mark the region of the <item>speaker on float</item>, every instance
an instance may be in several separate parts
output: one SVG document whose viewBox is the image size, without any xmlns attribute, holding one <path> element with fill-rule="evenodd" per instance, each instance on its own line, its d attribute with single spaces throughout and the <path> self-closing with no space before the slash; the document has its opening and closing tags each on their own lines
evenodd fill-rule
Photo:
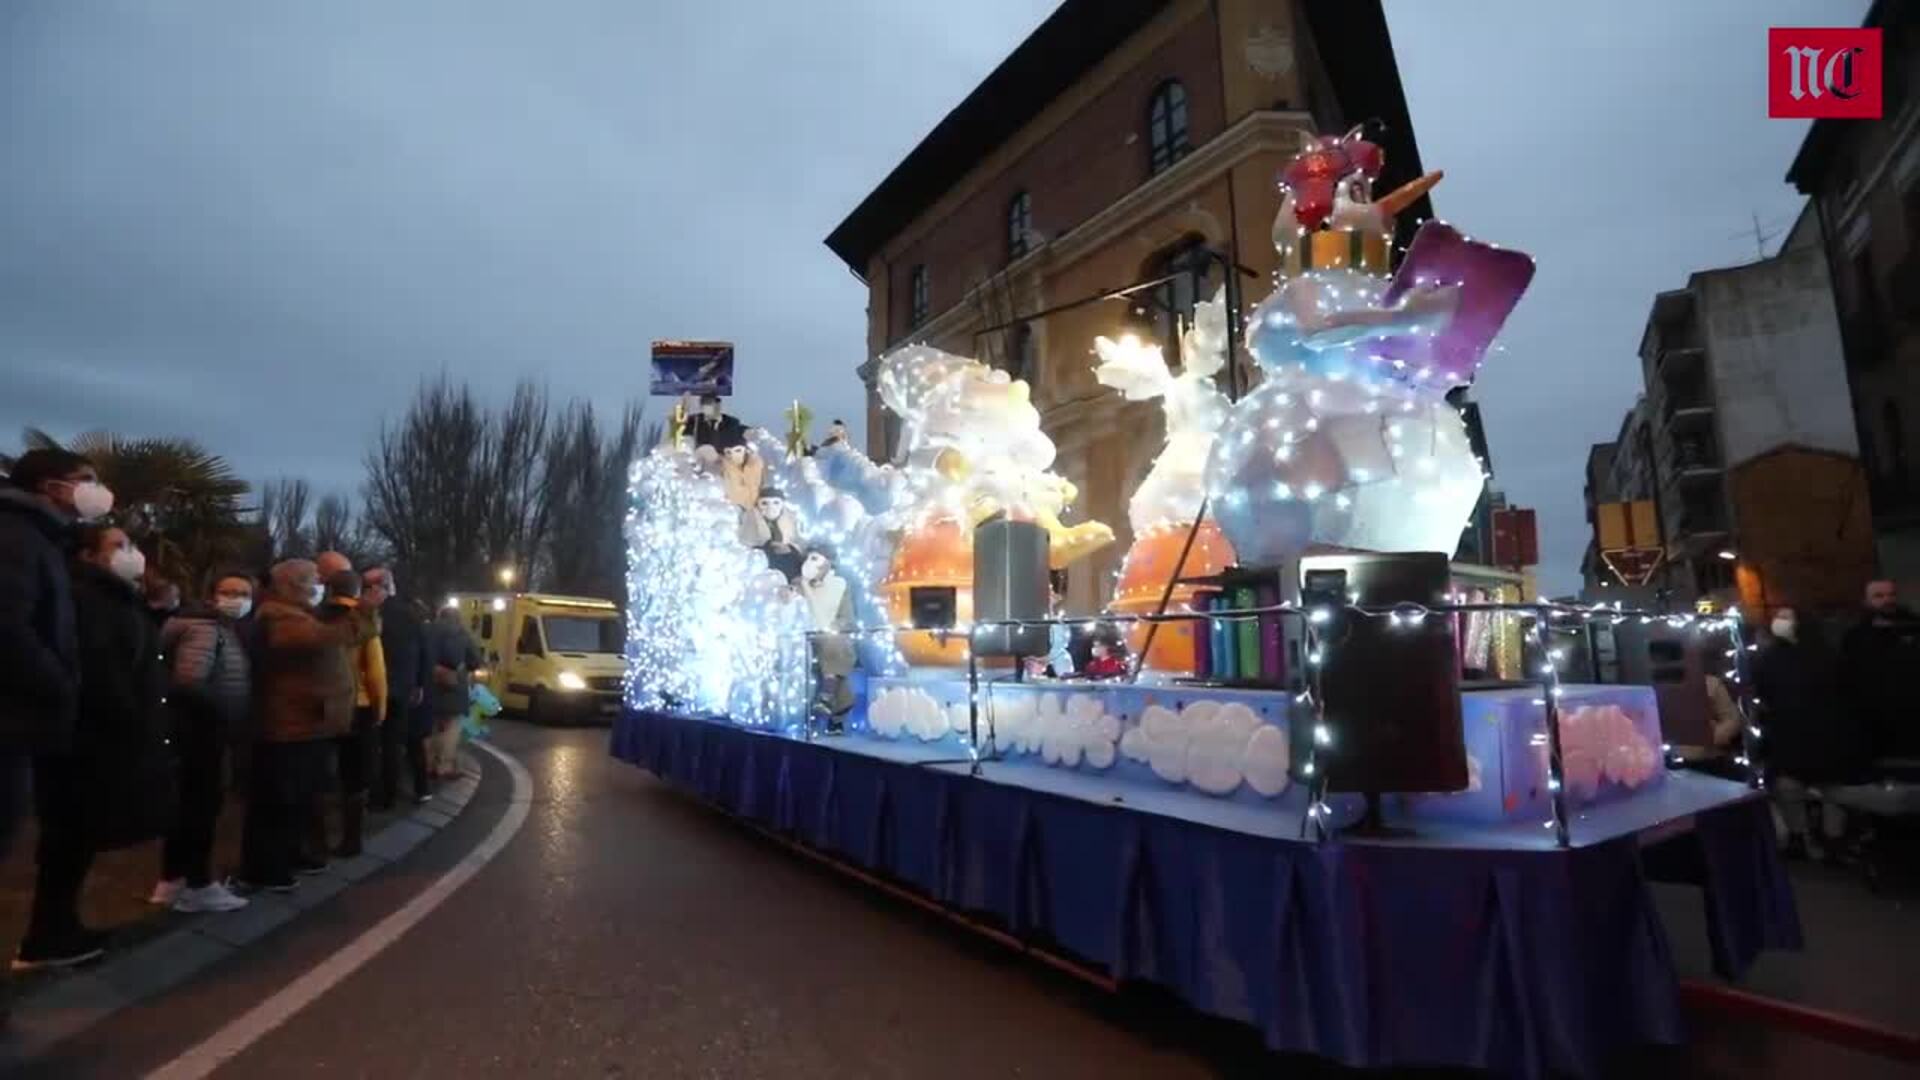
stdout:
<svg viewBox="0 0 1920 1080">
<path fill-rule="evenodd" d="M 1347 603 L 1375 609 L 1403 605 L 1443 605 L 1450 585 L 1449 559 L 1440 553 L 1305 556 L 1300 561 L 1302 606 L 1329 608 L 1329 617 L 1316 626 L 1322 655 L 1320 678 L 1323 706 L 1334 738 L 1317 756 L 1331 791 L 1366 792 L 1454 792 L 1469 786 L 1452 618 L 1398 619 L 1349 611 Z M 1295 764 L 1306 761 L 1305 747 L 1296 740 Z"/>
<path fill-rule="evenodd" d="M 1655 694 L 1664 740 L 1677 746 L 1711 747 L 1711 703 L 1705 686 L 1707 649 L 1691 628 L 1676 628 L 1661 620 L 1646 625 L 1630 620 L 1612 628 L 1620 683 L 1653 687 Z M 1715 657 L 1728 646 L 1722 641 L 1711 647 Z"/>
<path fill-rule="evenodd" d="M 974 537 L 974 618 L 977 629 L 972 643 L 976 657 L 1038 657 L 1048 653 L 1049 635 L 1046 625 L 1012 626 L 988 626 L 997 620 L 1038 620 L 1048 618 L 1049 596 L 1049 537 L 1044 528 L 1031 522 L 1015 521 L 999 517 L 976 526 Z"/>
</svg>

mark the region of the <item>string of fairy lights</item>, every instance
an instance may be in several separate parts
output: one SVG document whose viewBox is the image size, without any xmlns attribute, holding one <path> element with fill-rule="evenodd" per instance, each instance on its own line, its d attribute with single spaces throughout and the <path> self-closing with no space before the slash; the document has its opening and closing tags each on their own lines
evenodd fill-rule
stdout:
<svg viewBox="0 0 1920 1080">
<path fill-rule="evenodd" d="M 1743 642 L 1741 615 L 1736 607 L 1720 614 L 1659 613 L 1627 609 L 1622 605 L 1578 605 L 1541 600 L 1531 603 L 1471 602 L 1454 593 L 1442 604 L 1405 603 L 1383 606 L 1284 603 L 1195 613 L 1115 615 L 1096 620 L 1051 618 L 988 620 L 955 626 L 944 632 L 965 640 L 991 628 L 1115 625 L 1214 619 L 1234 623 L 1276 616 L 1299 619 L 1306 625 L 1306 680 L 1294 700 L 1313 727 L 1308 756 L 1299 769 L 1310 790 L 1302 824 L 1303 836 L 1310 826 L 1318 839 L 1327 837 L 1333 813 L 1318 756 L 1338 743 L 1339 732 L 1326 713 L 1320 678 L 1331 643 L 1323 632 L 1337 610 L 1384 621 L 1395 630 L 1414 630 L 1433 620 L 1480 612 L 1532 616 L 1533 622 L 1526 632 L 1538 662 L 1532 673 L 1541 693 L 1529 703 L 1543 710 L 1542 729 L 1535 737 L 1546 750 L 1549 815 L 1542 823 L 1560 847 L 1571 845 L 1570 816 L 1566 798 L 1567 781 L 1561 742 L 1561 703 L 1567 691 L 1561 678 L 1567 650 L 1552 641 L 1554 629 L 1588 623 L 1658 625 L 1697 633 L 1726 632 L 1731 640 L 1724 677 L 1734 686 L 1733 695 L 1742 723 L 1742 749 L 1734 761 L 1747 770 L 1750 786 L 1765 787 L 1764 774 L 1757 768 L 1757 748 L 1763 732 L 1752 710 L 1761 703 L 1745 691 L 1745 659 L 1756 647 Z M 856 627 L 845 632 L 852 636 L 891 636 L 925 629 L 891 624 Z M 969 669 L 969 701 L 975 707 L 980 699 L 977 671 Z M 980 756 L 973 740 L 963 733 L 957 737 L 970 755 Z"/>
</svg>

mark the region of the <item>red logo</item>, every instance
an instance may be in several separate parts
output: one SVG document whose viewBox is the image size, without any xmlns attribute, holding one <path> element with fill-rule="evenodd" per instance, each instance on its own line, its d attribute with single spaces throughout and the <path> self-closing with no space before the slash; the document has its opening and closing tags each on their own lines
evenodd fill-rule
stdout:
<svg viewBox="0 0 1920 1080">
<path fill-rule="evenodd" d="M 1799 118 L 1880 119 L 1882 115 L 1883 55 L 1880 27 L 1847 29 L 1827 28 L 1770 28 L 1768 35 L 1768 64 L 1769 116 L 1775 118 Z"/>
</svg>

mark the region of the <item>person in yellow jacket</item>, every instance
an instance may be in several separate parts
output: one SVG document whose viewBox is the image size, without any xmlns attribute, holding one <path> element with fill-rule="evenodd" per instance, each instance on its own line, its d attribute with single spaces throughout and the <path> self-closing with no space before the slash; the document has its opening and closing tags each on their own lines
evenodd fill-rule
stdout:
<svg viewBox="0 0 1920 1080">
<path fill-rule="evenodd" d="M 358 636 L 355 642 L 345 647 L 347 666 L 352 676 L 354 709 L 351 730 L 334 738 L 340 809 L 340 840 L 329 849 L 324 805 L 316 803 L 310 818 L 308 850 L 303 869 L 315 869 L 323 864 L 329 852 L 347 859 L 361 854 L 364 837 L 364 820 L 379 741 L 379 729 L 386 719 L 388 703 L 387 673 L 376 614 L 370 621 L 372 636 Z M 323 621 L 348 618 L 361 606 L 377 608 L 384 595 L 363 597 L 361 580 L 344 557 L 328 552 L 317 561 L 330 572 L 325 578 L 327 597 L 320 614 Z"/>
</svg>

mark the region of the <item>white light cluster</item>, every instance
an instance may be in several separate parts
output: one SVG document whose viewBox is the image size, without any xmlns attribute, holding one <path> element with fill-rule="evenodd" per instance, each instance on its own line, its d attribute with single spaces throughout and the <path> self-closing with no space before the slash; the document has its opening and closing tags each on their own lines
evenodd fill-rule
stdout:
<svg viewBox="0 0 1920 1080">
<path fill-rule="evenodd" d="M 626 523 L 629 558 L 629 614 L 628 619 L 629 701 L 635 707 L 721 714 L 740 724 L 764 727 L 789 726 L 803 721 L 810 691 L 806 609 L 779 572 L 768 568 L 763 553 L 745 547 L 738 538 L 738 511 L 725 496 L 717 480 L 699 470 L 691 453 L 660 447 L 634 463 L 630 471 L 630 500 Z"/>
<path fill-rule="evenodd" d="M 976 360 L 913 344 L 880 357 L 876 386 L 884 404 L 902 419 L 899 469 L 886 479 L 892 494 L 890 509 L 909 530 L 938 517 L 951 517 L 967 525 L 1000 511 L 1047 528 L 1058 565 L 1112 543 L 1112 529 L 1095 521 L 1068 527 L 1060 520 L 1078 494 L 1071 482 L 1051 471 L 1057 449 L 1044 432 L 1027 384 Z"/>
<path fill-rule="evenodd" d="M 1101 361 L 1094 371 L 1099 383 L 1121 391 L 1129 402 L 1161 398 L 1165 417 L 1166 445 L 1129 503 L 1129 517 L 1134 535 L 1141 536 L 1161 525 L 1190 523 L 1198 514 L 1204 493 L 1204 471 L 1216 436 L 1233 405 L 1216 387 L 1214 377 L 1225 366 L 1227 345 L 1227 307 L 1223 288 L 1209 301 L 1196 305 L 1193 325 L 1184 332 L 1180 374 L 1170 372 L 1160 347 L 1129 334 L 1117 340 L 1096 337 L 1095 350 Z"/>
<path fill-rule="evenodd" d="M 833 562 L 834 568 L 848 583 L 856 620 L 861 626 L 887 623 L 887 610 L 878 589 L 889 573 L 898 528 L 890 514 L 870 512 L 876 491 L 868 484 L 878 482 L 880 492 L 889 492 L 891 470 L 880 470 L 861 452 L 843 443 L 819 450 L 814 457 L 769 456 L 769 449 L 781 446 L 768 432 L 758 428 L 748 432 L 748 441 L 768 464 L 767 482 L 781 490 L 798 520 L 805 547 L 823 550 Z M 864 668 L 874 674 L 897 674 L 906 667 L 893 635 L 858 639 Z"/>
<path fill-rule="evenodd" d="M 1485 483 L 1459 413 L 1443 397 L 1453 380 L 1435 377 L 1425 363 L 1406 374 L 1375 350 L 1386 339 L 1422 343 L 1447 324 L 1457 300 L 1457 289 L 1438 286 L 1417 289 L 1391 305 L 1383 301 L 1387 280 L 1358 270 L 1314 270 L 1286 282 L 1251 314 L 1249 347 L 1265 373 L 1261 385 L 1237 405 L 1211 450 L 1204 476 L 1224 533 L 1244 563 L 1279 564 L 1315 542 L 1354 550 L 1409 551 L 1453 549 Z"/>
</svg>

